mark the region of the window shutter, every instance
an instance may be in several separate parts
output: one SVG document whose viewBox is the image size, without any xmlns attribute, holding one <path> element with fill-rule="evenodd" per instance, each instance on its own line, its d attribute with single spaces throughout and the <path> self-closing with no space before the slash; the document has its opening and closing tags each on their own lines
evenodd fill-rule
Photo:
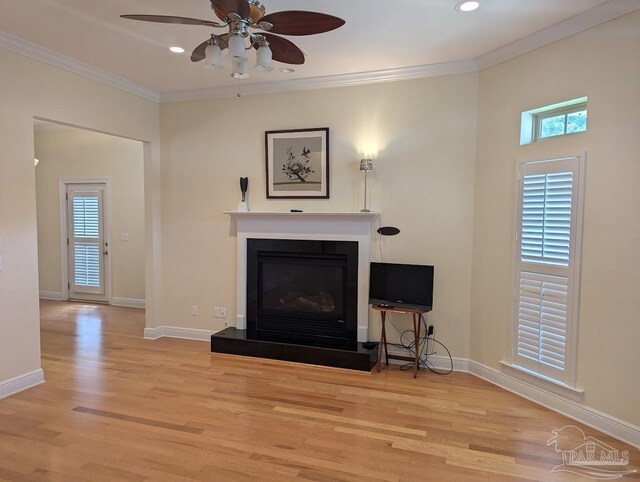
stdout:
<svg viewBox="0 0 640 482">
<path fill-rule="evenodd" d="M 573 298 L 577 291 L 576 262 L 576 245 L 580 159 L 574 158 L 520 164 L 519 176 L 518 225 L 513 339 L 512 344 L 512 357 L 515 364 L 541 375 L 566 383 L 570 383 L 575 325 Z"/>
<path fill-rule="evenodd" d="M 73 250 L 74 260 L 74 286 L 90 288 L 101 288 L 101 251 L 100 228 L 100 204 L 98 196 L 94 194 L 80 192 L 73 194 L 72 201 L 73 232 L 74 240 Z"/>
<path fill-rule="evenodd" d="M 569 260 L 571 225 L 572 203 L 573 172 L 531 175 L 524 176 L 522 219 L 522 238 L 521 251 L 522 261 L 529 262 L 536 262 L 568 266 Z"/>
<path fill-rule="evenodd" d="M 81 196 L 83 197 L 73 197 L 73 222 L 74 236 L 78 237 L 93 238 L 99 239 L 99 201 L 98 197 Z"/>
<path fill-rule="evenodd" d="M 565 366 L 567 323 L 567 307 L 568 279 L 564 277 L 559 277 L 527 272 L 521 272 L 518 311 L 518 339 L 517 352 L 518 356 L 559 370 L 564 370 Z"/>
<path fill-rule="evenodd" d="M 98 243 L 76 242 L 74 248 L 75 263 L 74 282 L 76 286 L 92 287 L 99 288 L 101 279 L 100 276 L 100 247 Z"/>
</svg>

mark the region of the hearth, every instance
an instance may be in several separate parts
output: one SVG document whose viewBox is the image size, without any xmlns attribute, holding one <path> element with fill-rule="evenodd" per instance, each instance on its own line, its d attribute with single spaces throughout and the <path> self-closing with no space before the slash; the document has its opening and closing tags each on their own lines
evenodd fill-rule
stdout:
<svg viewBox="0 0 640 482">
<path fill-rule="evenodd" d="M 267 212 L 226 212 L 232 219 L 231 229 L 237 233 L 237 294 L 236 327 L 230 327 L 211 335 L 211 352 L 275 359 L 369 371 L 377 361 L 377 348 L 365 349 L 363 345 L 368 339 L 368 303 L 370 247 L 373 221 L 378 217 L 378 213 L 344 212 L 310 213 Z"/>
</svg>

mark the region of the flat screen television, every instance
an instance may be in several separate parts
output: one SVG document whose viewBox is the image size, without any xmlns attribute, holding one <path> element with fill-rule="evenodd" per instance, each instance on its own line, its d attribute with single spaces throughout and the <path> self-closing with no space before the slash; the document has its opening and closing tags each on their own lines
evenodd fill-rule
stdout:
<svg viewBox="0 0 640 482">
<path fill-rule="evenodd" d="M 415 308 L 430 311 L 433 304 L 433 289 L 434 267 L 426 265 L 417 265 L 371 262 L 370 267 L 370 282 L 369 303 L 378 305 Z"/>
</svg>

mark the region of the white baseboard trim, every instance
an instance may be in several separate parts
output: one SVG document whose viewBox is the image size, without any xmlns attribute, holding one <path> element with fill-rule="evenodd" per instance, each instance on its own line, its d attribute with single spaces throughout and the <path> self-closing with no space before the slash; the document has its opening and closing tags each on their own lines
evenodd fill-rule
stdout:
<svg viewBox="0 0 640 482">
<path fill-rule="evenodd" d="M 2 399 L 41 384 L 45 382 L 43 369 L 38 369 L 1 382 L 0 383 L 0 399 Z"/>
<path fill-rule="evenodd" d="M 448 356 L 433 355 L 429 357 L 429 361 L 434 369 L 441 371 L 447 371 L 451 369 L 451 361 Z M 452 358 L 453 364 L 453 371 L 458 372 L 469 372 L 469 360 L 462 358 L 456 358 Z M 411 352 L 397 348 L 389 350 L 389 354 L 405 356 L 412 356 Z M 392 359 L 388 361 L 392 365 L 403 365 L 410 362 Z"/>
<path fill-rule="evenodd" d="M 640 427 L 631 424 L 587 406 L 521 380 L 495 369 L 468 359 L 469 373 L 474 375 L 504 389 L 545 407 L 559 413 L 636 447 L 640 449 Z"/>
<path fill-rule="evenodd" d="M 62 294 L 61 292 L 43 291 L 39 291 L 39 297 L 40 299 L 49 300 L 55 300 L 59 301 L 63 299 Z"/>
<path fill-rule="evenodd" d="M 145 299 L 136 299 L 117 297 L 112 297 L 110 304 L 116 306 L 128 307 L 137 308 L 145 308 Z"/>
<path fill-rule="evenodd" d="M 553 392 L 472 360 L 453 357 L 453 369 L 457 372 L 466 372 L 515 394 L 586 425 L 640 449 L 640 427 L 634 425 L 587 406 L 579 401 L 574 400 Z M 450 367 L 450 359 L 446 356 L 431 356 L 429 359 L 435 369 L 447 371 Z M 389 354 L 406 355 L 410 353 L 397 349 L 389 350 Z M 390 360 L 390 364 L 401 365 L 408 362 L 396 360 Z"/>
<path fill-rule="evenodd" d="M 210 330 L 195 329 L 169 326 L 162 326 L 154 328 L 145 328 L 144 333 L 144 339 L 155 340 L 165 337 L 210 342 L 211 336 L 214 332 Z"/>
</svg>

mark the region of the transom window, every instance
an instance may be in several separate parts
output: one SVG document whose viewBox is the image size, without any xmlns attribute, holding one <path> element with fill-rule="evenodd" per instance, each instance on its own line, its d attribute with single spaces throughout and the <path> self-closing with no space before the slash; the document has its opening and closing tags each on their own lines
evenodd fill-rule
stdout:
<svg viewBox="0 0 640 482">
<path fill-rule="evenodd" d="M 561 136 L 575 134 L 587 131 L 588 123 L 587 97 L 583 97 L 567 101 L 522 112 L 521 117 L 521 127 L 520 144 L 523 145 L 538 141 Z"/>
<path fill-rule="evenodd" d="M 563 135 L 584 132 L 587 130 L 587 105 L 584 103 L 570 108 L 560 109 L 535 114 L 535 136 L 536 140 Z"/>
</svg>

